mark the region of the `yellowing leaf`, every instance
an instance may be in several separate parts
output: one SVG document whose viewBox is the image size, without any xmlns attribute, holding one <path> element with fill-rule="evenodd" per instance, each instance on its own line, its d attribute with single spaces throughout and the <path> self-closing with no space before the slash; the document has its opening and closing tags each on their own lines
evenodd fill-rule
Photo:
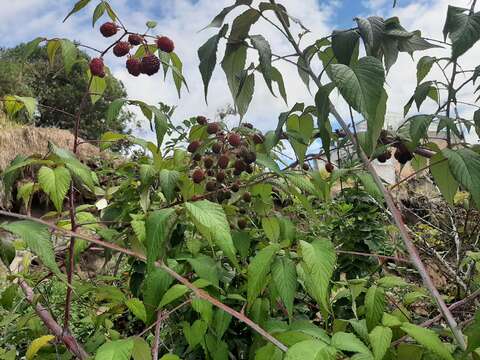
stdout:
<svg viewBox="0 0 480 360">
<path fill-rule="evenodd" d="M 33 359 L 41 348 L 47 345 L 51 340 L 55 339 L 55 336 L 51 335 L 47 335 L 40 337 L 32 341 L 27 350 L 26 355 L 26 359 L 29 360 Z"/>
</svg>

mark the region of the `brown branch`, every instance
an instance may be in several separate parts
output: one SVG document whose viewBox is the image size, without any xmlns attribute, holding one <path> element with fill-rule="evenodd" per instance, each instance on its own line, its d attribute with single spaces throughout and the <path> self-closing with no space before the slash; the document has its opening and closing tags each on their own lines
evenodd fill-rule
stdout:
<svg viewBox="0 0 480 360">
<path fill-rule="evenodd" d="M 150 330 L 156 326 L 157 322 L 162 321 L 163 321 L 169 318 L 170 315 L 186 305 L 190 304 L 192 300 L 190 298 L 182 303 L 171 310 L 167 312 L 162 314 L 162 317 L 152 324 L 142 331 L 138 336 L 138 337 L 142 337 L 144 335 Z"/>
<path fill-rule="evenodd" d="M 465 351 L 466 347 L 465 340 L 461 331 L 458 327 L 456 322 L 451 312 L 450 312 L 428 273 L 408 232 L 406 225 L 404 224 L 402 216 L 391 194 L 385 187 L 381 179 L 367 156 L 363 150 L 359 145 L 354 135 L 343 118 L 338 112 L 333 104 L 330 101 L 330 111 L 351 140 L 353 145 L 359 149 L 358 154 L 366 169 L 369 171 L 384 197 L 387 205 L 398 228 L 403 241 L 413 263 L 415 267 L 420 274 L 425 285 L 436 302 L 440 312 L 445 319 L 460 347 Z M 287 39 L 293 46 L 299 57 L 303 58 L 304 62 L 308 68 L 308 74 L 314 81 L 319 89 L 322 85 L 313 71 L 303 53 L 297 44 L 283 18 L 278 17 L 287 35 Z M 270 0 L 271 4 L 276 5 L 275 0 Z"/>
<path fill-rule="evenodd" d="M 288 347 L 274 337 L 257 324 L 243 314 L 229 307 L 210 295 L 205 291 L 198 288 L 185 278 L 171 269 L 161 261 L 157 261 L 155 265 L 163 270 L 179 282 L 186 286 L 188 288 L 198 297 L 209 302 L 218 308 L 223 310 L 247 325 L 267 340 L 276 346 L 281 350 L 285 352 L 288 350 Z M 29 216 L 0 210 L 0 215 L 21 219 L 28 220 L 45 225 L 52 229 L 70 236 L 75 237 L 112 250 L 146 261 L 146 256 L 129 249 L 124 248 L 118 245 L 95 238 L 91 237 L 65 229 L 59 227 L 53 224 L 43 220 Z"/>
<path fill-rule="evenodd" d="M 337 253 L 350 255 L 366 257 L 375 257 L 381 259 L 390 260 L 407 263 L 413 263 L 408 259 L 391 256 L 388 256 L 376 254 L 366 253 L 353 251 L 337 250 L 336 251 Z"/>
<path fill-rule="evenodd" d="M 19 284 L 27 300 L 35 309 L 35 311 L 44 324 L 55 337 L 62 342 L 71 353 L 81 360 L 88 359 L 89 357 L 88 353 L 83 348 L 81 344 L 72 336 L 68 330 L 64 330 L 55 320 L 50 313 L 35 297 L 33 290 L 25 281 L 20 279 Z"/>
<path fill-rule="evenodd" d="M 162 325 L 163 320 L 162 311 L 158 309 L 157 314 L 157 320 L 155 323 L 155 331 L 154 340 L 152 346 L 152 356 L 153 360 L 157 360 L 158 358 L 159 347 L 160 339 L 160 332 Z"/>
</svg>

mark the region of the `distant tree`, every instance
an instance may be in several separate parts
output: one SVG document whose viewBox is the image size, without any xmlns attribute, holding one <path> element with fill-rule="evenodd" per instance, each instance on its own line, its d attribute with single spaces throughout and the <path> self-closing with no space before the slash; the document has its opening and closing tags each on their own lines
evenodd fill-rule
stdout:
<svg viewBox="0 0 480 360">
<path fill-rule="evenodd" d="M 35 125 L 41 127 L 54 127 L 64 129 L 73 129 L 75 119 L 66 113 L 75 114 L 87 86 L 88 55 L 80 51 L 80 59 L 73 67 L 71 73 L 67 76 L 64 71 L 61 56 L 57 56 L 53 63 L 49 63 L 46 47 L 39 47 L 26 61 L 23 56 L 25 45 L 21 44 L 11 49 L 0 49 L 0 97 L 8 94 L 35 97 L 41 105 L 35 117 Z M 98 139 L 105 131 L 112 131 L 122 133 L 130 133 L 127 125 L 134 121 L 134 114 L 128 111 L 121 111 L 116 119 L 108 122 L 105 116 L 107 108 L 113 100 L 127 96 L 124 85 L 119 80 L 112 76 L 108 76 L 106 89 L 104 95 L 95 105 L 87 108 L 81 118 L 82 126 L 80 132 L 80 136 L 86 139 Z M 20 121 L 25 120 L 20 116 Z M 54 109 L 61 109 L 61 112 Z"/>
</svg>

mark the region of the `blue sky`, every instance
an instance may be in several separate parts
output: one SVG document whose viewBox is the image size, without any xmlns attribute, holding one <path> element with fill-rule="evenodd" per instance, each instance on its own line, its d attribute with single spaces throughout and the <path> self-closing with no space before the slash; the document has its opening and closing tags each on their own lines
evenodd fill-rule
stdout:
<svg viewBox="0 0 480 360">
<path fill-rule="evenodd" d="M 104 58 L 115 76 L 123 81 L 130 98 L 142 100 L 154 104 L 161 101 L 178 106 L 175 121 L 180 122 L 183 118 L 200 114 L 214 117 L 218 109 L 232 102 L 221 68 L 217 67 L 210 84 L 208 107 L 203 100 L 203 88 L 198 68 L 197 48 L 216 32 L 211 29 L 198 33 L 223 7 L 231 4 L 235 0 L 111 0 L 110 2 L 129 29 L 143 31 L 146 20 L 157 20 L 157 33 L 169 36 L 175 41 L 177 53 L 183 61 L 185 75 L 190 88 L 190 93 L 183 92 L 179 100 L 172 81 L 169 77 L 164 83 L 162 76 L 132 78 L 125 70 L 123 61 L 109 55 Z M 359 16 L 379 15 L 384 17 L 398 16 L 407 30 L 421 29 L 425 36 L 440 38 L 448 4 L 468 7 L 471 0 L 398 0 L 396 9 L 392 9 L 392 0 L 279 0 L 292 15 L 302 20 L 303 24 L 313 32 L 304 37 L 303 46 L 330 33 L 334 29 L 350 28 L 354 25 L 353 18 Z M 0 46 L 13 46 L 40 36 L 70 38 L 101 49 L 108 45 L 108 40 L 101 37 L 97 26 L 107 19 L 102 18 L 94 30 L 91 26 L 91 18 L 94 6 L 99 0 L 92 0 L 91 5 L 62 24 L 62 20 L 75 3 L 71 0 L 9 0 L 9 6 L 2 7 L 0 15 Z M 388 112 L 400 113 L 416 87 L 415 66 L 408 54 L 402 54 L 388 76 L 386 88 L 389 94 Z M 257 77 L 254 97 L 246 117 L 247 121 L 253 123 L 262 130 L 268 130 L 275 127 L 279 113 L 289 108 L 278 98 L 272 97 L 261 78 Z M 296 68 L 289 64 L 279 64 L 278 68 L 283 74 L 289 99 L 289 107 L 298 101 L 310 104 L 313 100 L 298 77 Z M 285 54 L 291 52 L 289 45 L 267 24 L 259 22 L 251 30 L 264 35 L 270 42 L 274 53 Z M 477 46 L 474 55 L 465 59 L 467 68 L 474 68 L 480 55 Z M 342 113 L 347 114 L 345 103 L 338 97 L 331 98 Z M 136 132 L 142 136 L 151 137 L 146 126 Z M 243 10 L 238 8 L 226 20 L 230 21 Z M 445 50 L 439 49 L 428 54 L 442 56 Z M 217 60 L 220 61 L 223 50 L 220 46 Z M 256 61 L 258 56 L 252 53 L 249 60 Z M 416 59 L 425 54 L 419 53 Z"/>
</svg>

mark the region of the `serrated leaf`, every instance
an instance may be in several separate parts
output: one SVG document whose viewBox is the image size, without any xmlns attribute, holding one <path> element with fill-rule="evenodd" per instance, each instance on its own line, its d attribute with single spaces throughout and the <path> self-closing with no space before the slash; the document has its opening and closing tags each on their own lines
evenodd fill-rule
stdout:
<svg viewBox="0 0 480 360">
<path fill-rule="evenodd" d="M 60 42 L 62 53 L 63 62 L 65 71 L 67 75 L 71 72 L 72 67 L 76 60 L 77 59 L 78 51 L 74 43 L 69 40 L 65 39 L 61 39 Z"/>
<path fill-rule="evenodd" d="M 276 253 L 281 247 L 277 244 L 271 244 L 259 251 L 255 256 L 250 262 L 248 266 L 248 270 L 247 297 L 249 305 L 252 305 L 254 301 L 260 294 L 264 287 L 267 285 L 265 281 L 266 276 L 270 273 L 271 267 L 274 257 Z"/>
<path fill-rule="evenodd" d="M 233 98 L 235 100 L 237 96 L 240 84 L 239 75 L 244 69 L 245 65 L 246 57 L 246 47 L 242 45 L 227 44 L 224 57 L 221 64 L 227 79 L 227 83 Z"/>
<path fill-rule="evenodd" d="M 0 259 L 4 265 L 8 268 L 13 260 L 14 260 L 16 253 L 15 249 L 12 243 L 11 243 L 5 239 L 1 238 L 0 239 Z"/>
<path fill-rule="evenodd" d="M 211 23 L 204 28 L 201 30 L 203 30 L 209 27 L 221 27 L 223 23 L 226 16 L 234 9 L 238 6 L 241 5 L 250 5 L 252 2 L 252 0 L 236 0 L 234 4 L 230 6 L 223 8 L 221 12 L 215 16 Z"/>
<path fill-rule="evenodd" d="M 28 220 L 23 220 L 1 225 L 2 228 L 18 236 L 25 241 L 28 247 L 34 254 L 38 256 L 45 266 L 46 266 L 53 272 L 59 276 L 61 273 L 56 262 L 53 247 L 51 240 L 51 235 L 47 226 Z"/>
<path fill-rule="evenodd" d="M 105 91 L 107 86 L 106 80 L 107 79 L 96 76 L 92 76 L 92 81 L 91 79 L 89 90 L 90 94 L 90 98 L 93 106 L 102 96 Z M 86 75 L 90 78 L 91 74 L 89 69 Z"/>
<path fill-rule="evenodd" d="M 25 45 L 25 49 L 23 53 L 23 57 L 26 59 L 28 59 L 38 47 L 41 42 L 45 40 L 46 39 L 42 37 L 38 37 L 36 38 Z"/>
<path fill-rule="evenodd" d="M 371 344 L 375 360 L 382 360 L 384 357 L 390 345 L 392 338 L 392 331 L 389 327 L 377 326 L 370 332 L 369 336 L 370 344 Z"/>
<path fill-rule="evenodd" d="M 39 350 L 45 346 L 54 339 L 55 339 L 55 336 L 51 335 L 44 335 L 32 341 L 28 347 L 28 348 L 25 355 L 27 360 L 31 360 L 35 357 Z"/>
<path fill-rule="evenodd" d="M 294 301 L 297 285 L 297 281 L 296 266 L 294 262 L 290 259 L 286 257 L 277 257 L 272 266 L 272 276 L 273 282 L 288 313 L 291 317 L 293 314 L 293 309 Z"/>
<path fill-rule="evenodd" d="M 168 201 L 171 202 L 175 197 L 175 188 L 180 177 L 180 173 L 178 171 L 174 170 L 162 169 L 160 172 L 160 183 L 163 193 Z"/>
<path fill-rule="evenodd" d="M 125 303 L 129 310 L 139 319 L 146 323 L 147 319 L 147 316 L 145 307 L 143 303 L 140 299 L 136 298 L 131 298 L 133 299 L 128 299 Z"/>
<path fill-rule="evenodd" d="M 365 18 L 357 18 L 355 19 L 358 25 L 359 30 L 363 40 L 365 44 L 367 55 L 375 56 L 379 48 L 380 48 L 383 35 L 385 29 L 385 25 L 384 21 L 381 17 L 375 16 Z"/>
<path fill-rule="evenodd" d="M 79 1 L 75 3 L 74 7 L 72 9 L 67 15 L 64 19 L 63 22 L 64 22 L 73 14 L 79 11 L 89 4 L 91 0 L 79 0 Z"/>
<path fill-rule="evenodd" d="M 146 309 L 147 317 L 147 322 L 149 323 L 156 317 L 157 309 L 158 305 L 168 289 L 173 282 L 173 278 L 163 270 L 159 268 L 154 268 L 153 271 L 147 273 L 146 277 L 144 281 L 143 300 Z"/>
<path fill-rule="evenodd" d="M 436 59 L 434 57 L 428 56 L 422 56 L 424 57 L 420 58 L 417 64 L 417 84 L 418 84 L 427 76 L 431 69 Z"/>
<path fill-rule="evenodd" d="M 382 318 L 382 325 L 388 327 L 395 327 L 400 326 L 402 325 L 402 321 L 400 321 L 397 317 L 384 312 Z"/>
<path fill-rule="evenodd" d="M 322 148 L 323 148 L 328 160 L 330 160 L 331 129 L 331 125 L 329 120 L 330 108 L 330 104 L 329 95 L 334 87 L 333 82 L 328 84 L 320 87 L 319 88 L 315 96 L 315 104 L 317 112 L 317 126 L 319 130 L 320 137 L 322 141 Z"/>
<path fill-rule="evenodd" d="M 209 281 L 209 282 L 218 287 L 219 285 L 219 276 L 216 263 L 211 257 L 204 255 L 200 254 L 200 255 L 194 258 L 187 259 L 197 275 L 199 277 Z"/>
<path fill-rule="evenodd" d="M 323 342 L 318 340 L 305 340 L 297 343 L 290 347 L 285 355 L 285 360 L 305 360 L 310 359 L 314 360 L 317 359 L 321 360 L 321 358 L 317 358 L 318 353 L 328 345 Z"/>
<path fill-rule="evenodd" d="M 243 40 L 247 37 L 251 27 L 260 17 L 260 14 L 258 10 L 251 8 L 253 9 L 248 9 L 234 19 L 232 23 L 231 31 L 229 36 L 229 40 L 233 42 L 238 42 Z"/>
<path fill-rule="evenodd" d="M 401 327 L 401 329 L 423 346 L 436 354 L 441 358 L 447 360 L 452 360 L 453 358 L 450 352 L 446 346 L 441 341 L 437 334 L 431 330 L 412 324 L 408 323 L 404 323 Z"/>
<path fill-rule="evenodd" d="M 305 273 L 306 279 L 306 286 L 309 293 L 316 301 L 320 305 L 324 312 L 330 312 L 329 295 L 329 285 L 336 263 L 336 253 L 332 243 L 328 240 L 324 239 L 322 240 L 316 240 L 311 243 L 300 241 L 300 246 L 302 261 L 302 267 Z"/>
<path fill-rule="evenodd" d="M 47 57 L 48 55 L 50 65 L 52 65 L 54 61 L 57 50 L 60 48 L 60 40 L 56 39 L 52 39 L 54 40 L 49 40 L 47 43 Z"/>
<path fill-rule="evenodd" d="M 276 217 L 263 217 L 262 220 L 262 227 L 268 239 L 272 242 L 277 242 L 279 238 L 280 234 L 280 226 L 278 221 Z"/>
<path fill-rule="evenodd" d="M 433 115 L 417 115 L 410 117 L 407 121 L 409 124 L 409 133 L 411 140 L 411 145 L 409 145 L 412 149 L 416 148 L 420 140 L 421 139 L 426 137 L 428 132 L 428 128 L 433 120 Z"/>
<path fill-rule="evenodd" d="M 145 223 L 146 232 L 147 264 L 148 273 L 153 269 L 157 260 L 162 259 L 166 253 L 166 249 L 169 239 L 170 230 L 173 224 L 171 222 L 172 216 L 175 212 L 175 209 L 171 208 L 164 208 L 166 209 L 157 210 L 149 214 Z"/>
<path fill-rule="evenodd" d="M 259 57 L 260 66 L 263 76 L 268 87 L 273 95 L 272 82 L 272 55 L 270 46 L 267 40 L 261 35 L 251 35 L 250 39 L 254 48 L 258 51 Z"/>
<path fill-rule="evenodd" d="M 107 342 L 98 348 L 95 356 L 95 360 L 130 360 L 134 346 L 134 342 L 132 338 L 128 339 L 111 341 Z"/>
<path fill-rule="evenodd" d="M 284 101 L 286 105 L 288 105 L 287 96 L 287 94 L 285 88 L 283 77 L 279 70 L 278 69 L 272 66 L 272 80 L 277 83 L 278 89 L 278 90 Z"/>
<path fill-rule="evenodd" d="M 340 350 L 358 353 L 370 354 L 370 351 L 366 345 L 357 337 L 353 333 L 337 332 L 332 336 L 331 343 L 332 346 Z"/>
<path fill-rule="evenodd" d="M 188 292 L 188 288 L 184 285 L 180 284 L 175 284 L 165 292 L 165 293 L 161 300 L 159 306 L 158 304 L 158 309 L 161 309 L 170 303 L 176 300 L 184 295 Z"/>
<path fill-rule="evenodd" d="M 205 200 L 185 203 L 185 207 L 188 214 L 201 234 L 209 241 L 213 241 L 233 263 L 236 263 L 235 255 L 236 251 L 232 239 L 230 232 L 230 227 L 223 209 L 221 205 Z"/>
<path fill-rule="evenodd" d="M 300 116 L 293 114 L 289 116 L 286 123 L 287 133 L 289 141 L 293 148 L 300 164 L 303 164 L 306 152 L 310 143 L 313 132 L 314 127 L 313 123 L 313 119 L 311 115 L 306 113 Z"/>
<path fill-rule="evenodd" d="M 366 316 L 367 326 L 369 330 L 373 329 L 381 320 L 385 309 L 386 303 L 385 293 L 383 288 L 372 285 L 368 290 L 365 296 L 365 302 Z"/>
<path fill-rule="evenodd" d="M 480 38 L 480 12 L 472 13 L 467 9 L 457 7 L 449 5 L 447 13 L 447 17 L 443 32 L 445 39 L 448 34 L 452 42 L 452 58 L 455 59 L 462 55 L 474 45 Z"/>
<path fill-rule="evenodd" d="M 102 0 L 96 7 L 93 14 L 92 19 L 92 27 L 94 27 L 99 18 L 105 13 L 106 7 L 105 3 Z"/>
<path fill-rule="evenodd" d="M 140 337 L 133 337 L 132 339 L 134 344 L 133 347 L 132 352 L 132 356 L 133 360 L 152 360 L 152 357 L 150 348 L 146 341 Z"/>
<path fill-rule="evenodd" d="M 332 49 L 335 56 L 339 64 L 350 65 L 352 61 L 352 58 L 355 52 L 355 49 L 358 45 L 359 40 L 360 36 L 356 30 L 342 30 L 338 31 L 332 31 Z"/>
<path fill-rule="evenodd" d="M 252 100 L 254 91 L 255 79 L 254 73 L 246 75 L 245 71 L 245 77 L 241 84 L 240 89 L 239 87 L 239 92 L 235 99 L 235 103 L 237 107 L 238 112 L 241 118 L 245 115 Z"/>
<path fill-rule="evenodd" d="M 450 169 L 447 159 L 442 152 L 437 152 L 430 160 L 430 171 L 432 175 L 435 182 L 444 198 L 448 203 L 453 205 L 454 201 L 454 197 L 458 189 L 458 183 L 455 178 Z"/>
<path fill-rule="evenodd" d="M 43 190 L 50 198 L 58 212 L 61 212 L 63 208 L 63 204 L 64 200 L 69 188 L 71 180 L 70 172 L 63 166 L 52 169 L 42 165 L 38 173 L 38 180 L 40 185 Z"/>
<path fill-rule="evenodd" d="M 116 120 L 118 117 L 122 108 L 128 100 L 121 98 L 112 101 L 109 105 L 106 114 L 106 120 L 109 124 L 110 123 Z"/>
<path fill-rule="evenodd" d="M 378 286 L 385 288 L 404 287 L 408 286 L 408 284 L 403 278 L 396 276 L 385 276 L 383 277 L 377 281 Z"/>
</svg>

